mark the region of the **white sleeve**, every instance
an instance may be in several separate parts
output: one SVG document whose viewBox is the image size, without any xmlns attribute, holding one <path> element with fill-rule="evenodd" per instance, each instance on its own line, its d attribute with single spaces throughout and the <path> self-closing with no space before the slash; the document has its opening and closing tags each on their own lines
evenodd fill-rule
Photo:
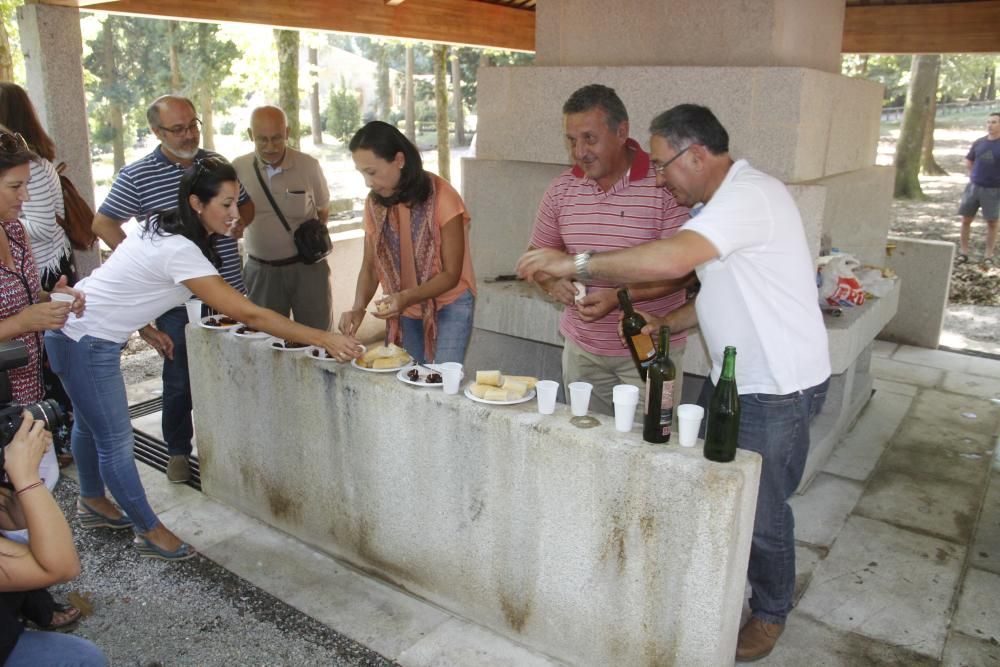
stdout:
<svg viewBox="0 0 1000 667">
<path fill-rule="evenodd" d="M 764 246 L 773 236 L 773 218 L 770 214 L 770 204 L 757 186 L 749 184 L 730 185 L 725 195 L 715 197 L 684 225 L 682 229 L 693 231 L 707 238 L 719 252 L 719 259 L 724 260 L 732 253 L 742 249 Z"/>
</svg>

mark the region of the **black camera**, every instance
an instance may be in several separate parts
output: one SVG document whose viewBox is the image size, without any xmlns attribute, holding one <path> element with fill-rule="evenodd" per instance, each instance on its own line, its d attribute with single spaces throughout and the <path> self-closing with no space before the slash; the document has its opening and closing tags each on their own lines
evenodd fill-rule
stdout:
<svg viewBox="0 0 1000 667">
<path fill-rule="evenodd" d="M 68 421 L 61 407 L 54 400 L 46 399 L 27 405 L 20 405 L 13 403 L 11 390 L 7 370 L 26 365 L 30 359 L 26 345 L 19 341 L 0 343 L 0 470 L 3 463 L 3 448 L 10 443 L 21 424 L 23 411 L 27 410 L 35 419 L 43 422 L 46 429 L 51 432 L 56 443 L 68 441 Z"/>
</svg>

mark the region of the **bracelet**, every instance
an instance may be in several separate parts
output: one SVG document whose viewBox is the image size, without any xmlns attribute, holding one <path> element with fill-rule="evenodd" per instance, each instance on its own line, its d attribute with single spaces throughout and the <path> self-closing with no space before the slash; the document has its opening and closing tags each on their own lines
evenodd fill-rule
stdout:
<svg viewBox="0 0 1000 667">
<path fill-rule="evenodd" d="M 19 496 L 24 493 L 36 487 L 40 486 L 44 484 L 44 480 L 39 480 L 19 490 L 15 491 L 15 496 Z"/>
</svg>

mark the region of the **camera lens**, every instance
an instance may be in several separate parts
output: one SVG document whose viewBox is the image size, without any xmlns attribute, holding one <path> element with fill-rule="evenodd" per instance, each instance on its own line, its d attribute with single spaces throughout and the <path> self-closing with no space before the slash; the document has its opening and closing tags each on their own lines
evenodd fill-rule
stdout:
<svg viewBox="0 0 1000 667">
<path fill-rule="evenodd" d="M 65 424 L 65 416 L 58 403 L 50 399 L 46 399 L 24 407 L 35 419 L 43 422 L 47 430 L 54 433 Z"/>
</svg>

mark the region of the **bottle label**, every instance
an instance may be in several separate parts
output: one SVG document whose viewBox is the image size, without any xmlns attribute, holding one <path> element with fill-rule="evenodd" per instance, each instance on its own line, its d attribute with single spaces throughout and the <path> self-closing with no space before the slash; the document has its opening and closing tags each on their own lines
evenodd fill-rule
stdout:
<svg viewBox="0 0 1000 667">
<path fill-rule="evenodd" d="M 655 351 L 653 342 L 650 336 L 642 334 L 637 334 L 631 337 L 631 340 L 639 360 L 646 365 L 655 358 Z"/>
<path fill-rule="evenodd" d="M 660 420 L 660 427 L 663 435 L 669 438 L 671 430 L 674 403 L 673 398 L 674 380 L 664 382 L 662 386 Z"/>
</svg>

